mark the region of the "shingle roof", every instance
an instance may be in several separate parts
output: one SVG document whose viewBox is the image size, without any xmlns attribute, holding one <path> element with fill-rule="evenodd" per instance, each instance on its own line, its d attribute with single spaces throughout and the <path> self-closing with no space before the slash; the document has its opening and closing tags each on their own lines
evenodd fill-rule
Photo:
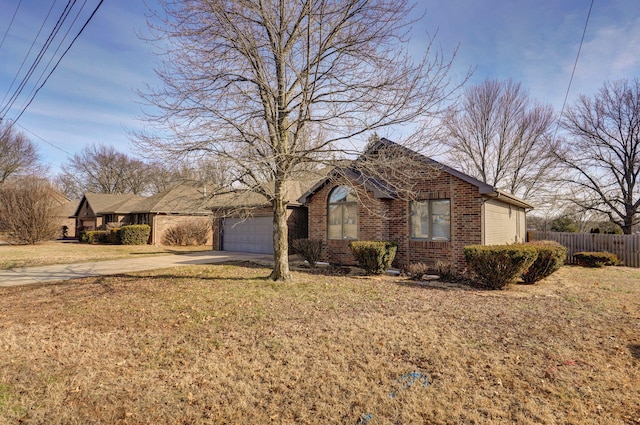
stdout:
<svg viewBox="0 0 640 425">
<path fill-rule="evenodd" d="M 198 183 L 182 183 L 168 190 L 138 201 L 131 208 L 131 213 L 172 213 L 195 214 L 207 214 L 211 211 L 206 207 L 208 202 L 206 185 L 202 185 Z"/>
<path fill-rule="evenodd" d="M 141 196 L 130 194 L 111 194 L 91 193 L 89 192 L 84 194 L 84 197 L 96 214 L 125 214 L 131 212 L 131 207 L 144 198 Z M 79 203 L 74 215 L 77 216 L 81 203 Z"/>
<path fill-rule="evenodd" d="M 368 154 L 384 147 L 398 149 L 405 154 L 424 163 L 425 165 L 439 169 L 477 187 L 480 194 L 495 198 L 499 198 L 504 202 L 525 208 L 534 208 L 529 203 L 503 191 L 497 189 L 492 186 L 466 174 L 387 139 L 381 138 L 378 142 L 369 147 L 365 153 L 360 156 L 361 159 Z M 302 205 L 308 203 L 310 197 L 314 194 L 330 181 L 332 177 L 339 173 L 360 184 L 364 184 L 367 189 L 372 190 L 375 196 L 379 198 L 393 199 L 397 197 L 394 188 L 382 181 L 364 176 L 358 171 L 347 167 L 326 177 L 318 182 L 308 191 L 301 196 L 298 200 Z"/>
<path fill-rule="evenodd" d="M 237 191 L 221 194 L 213 197 L 209 205 L 210 209 L 227 208 L 252 207 L 262 207 L 272 205 L 267 197 L 260 193 L 248 191 Z M 286 197 L 287 204 L 290 206 L 299 206 L 298 198 L 307 190 L 311 187 L 315 180 L 293 180 L 286 182 L 285 188 L 287 192 Z M 273 193 L 274 183 L 269 183 L 265 185 L 267 193 Z"/>
<path fill-rule="evenodd" d="M 209 203 L 209 209 L 257 207 L 270 206 L 272 202 L 263 194 L 248 190 L 239 190 L 214 196 Z M 301 178 L 294 180 L 287 181 L 285 185 L 286 195 L 286 201 L 289 206 L 300 206 L 301 204 L 298 200 L 304 193 L 310 189 L 315 182 L 325 174 L 325 172 L 320 173 L 309 173 Z M 269 193 L 273 193 L 274 189 L 274 182 L 268 182 L 262 187 Z"/>
</svg>

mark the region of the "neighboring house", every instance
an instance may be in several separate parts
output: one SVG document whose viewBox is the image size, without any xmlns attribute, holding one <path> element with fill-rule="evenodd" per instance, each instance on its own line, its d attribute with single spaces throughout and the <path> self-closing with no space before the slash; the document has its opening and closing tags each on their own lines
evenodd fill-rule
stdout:
<svg viewBox="0 0 640 425">
<path fill-rule="evenodd" d="M 120 195 L 87 193 L 82 198 L 75 214 L 77 230 L 93 230 L 132 224 L 147 224 L 151 227 L 150 244 L 163 245 L 163 236 L 167 229 L 184 222 L 201 222 L 203 226 L 210 226 L 212 214 L 210 209 L 206 207 L 208 200 L 205 187 L 193 184 L 180 184 L 164 192 L 148 197 L 129 194 Z M 208 244 L 212 243 L 212 238 L 210 233 Z"/>
<path fill-rule="evenodd" d="M 57 213 L 59 218 L 61 227 L 59 237 L 63 238 L 63 227 L 67 227 L 67 232 L 66 237 L 71 238 L 76 238 L 76 221 L 74 216 L 77 210 L 79 204 L 79 200 L 70 200 L 65 197 L 62 201 Z"/>
<path fill-rule="evenodd" d="M 394 265 L 399 266 L 420 262 L 432 267 L 439 261 L 450 263 L 459 271 L 465 267 L 463 247 L 472 244 L 496 244 L 520 242 L 526 238 L 526 210 L 533 208 L 530 204 L 458 171 L 385 139 L 381 140 L 373 145 L 351 166 L 321 180 L 298 199 L 299 203 L 308 206 L 309 238 L 326 240 L 324 260 L 334 263 L 356 264 L 347 244 L 352 240 L 388 240 L 399 244 Z M 356 164 L 385 164 L 385 160 L 376 162 L 382 155 L 388 155 L 403 167 L 415 167 L 415 177 L 410 181 L 411 189 L 400 187 L 398 181 L 394 182 L 394 169 L 386 170 L 387 179 L 367 175 Z"/>
<path fill-rule="evenodd" d="M 263 253 L 274 253 L 273 242 L 273 210 L 270 201 L 263 195 L 248 191 L 241 191 L 214 196 L 211 207 L 214 215 L 213 226 L 213 249 L 218 250 Z M 308 234 L 307 225 L 307 208 L 296 200 L 317 181 L 319 174 L 314 174 L 312 179 L 289 181 L 286 186 L 287 196 L 287 218 L 289 241 L 300 238 L 307 238 Z"/>
</svg>

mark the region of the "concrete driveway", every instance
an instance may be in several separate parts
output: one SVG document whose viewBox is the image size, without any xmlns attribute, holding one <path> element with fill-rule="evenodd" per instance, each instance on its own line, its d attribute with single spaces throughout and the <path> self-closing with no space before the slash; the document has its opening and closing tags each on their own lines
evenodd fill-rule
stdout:
<svg viewBox="0 0 640 425">
<path fill-rule="evenodd" d="M 125 259 L 69 264 L 54 265 L 12 269 L 8 270 L 0 270 L 0 287 L 6 287 L 46 282 L 59 281 L 95 276 L 100 276 L 173 267 L 185 265 L 204 264 L 212 264 L 230 261 L 245 261 L 249 260 L 260 261 L 272 261 L 273 257 L 269 255 L 236 252 L 218 251 L 205 251 L 187 254 L 176 254 L 130 259 Z"/>
</svg>

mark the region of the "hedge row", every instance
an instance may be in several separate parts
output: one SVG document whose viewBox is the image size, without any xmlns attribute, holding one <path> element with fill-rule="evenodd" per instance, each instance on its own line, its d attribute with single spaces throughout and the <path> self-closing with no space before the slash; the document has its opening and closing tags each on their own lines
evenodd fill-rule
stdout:
<svg viewBox="0 0 640 425">
<path fill-rule="evenodd" d="M 539 241 L 523 244 L 485 246 L 481 245 L 475 245 L 464 247 L 464 253 L 467 264 L 478 280 L 484 286 L 494 289 L 501 289 L 521 278 L 526 283 L 534 283 L 550 275 L 559 269 L 564 263 L 567 253 L 567 249 L 556 242 L 550 241 Z"/>
<path fill-rule="evenodd" d="M 107 230 L 81 231 L 79 235 L 79 239 L 81 243 L 95 244 L 104 243 L 128 245 L 143 245 L 148 243 L 151 229 L 149 225 L 129 225 Z"/>
<path fill-rule="evenodd" d="M 586 267 L 595 267 L 614 266 L 619 264 L 620 262 L 618 258 L 615 254 L 607 252 L 578 252 L 573 255 L 574 260 L 575 264 Z"/>
</svg>

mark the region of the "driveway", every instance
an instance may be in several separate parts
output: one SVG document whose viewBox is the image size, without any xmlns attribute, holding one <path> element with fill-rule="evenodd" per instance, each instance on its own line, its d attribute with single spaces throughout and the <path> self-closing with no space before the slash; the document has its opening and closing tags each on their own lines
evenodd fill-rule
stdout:
<svg viewBox="0 0 640 425">
<path fill-rule="evenodd" d="M 176 254 L 130 259 L 125 259 L 69 264 L 65 264 L 0 270 L 0 287 L 5 287 L 47 282 L 67 280 L 86 277 L 110 275 L 124 273 L 167 268 L 185 265 L 204 264 L 212 264 L 230 261 L 244 261 L 251 260 L 268 261 L 273 259 L 271 255 L 221 251 L 205 251 L 186 254 Z"/>
</svg>

